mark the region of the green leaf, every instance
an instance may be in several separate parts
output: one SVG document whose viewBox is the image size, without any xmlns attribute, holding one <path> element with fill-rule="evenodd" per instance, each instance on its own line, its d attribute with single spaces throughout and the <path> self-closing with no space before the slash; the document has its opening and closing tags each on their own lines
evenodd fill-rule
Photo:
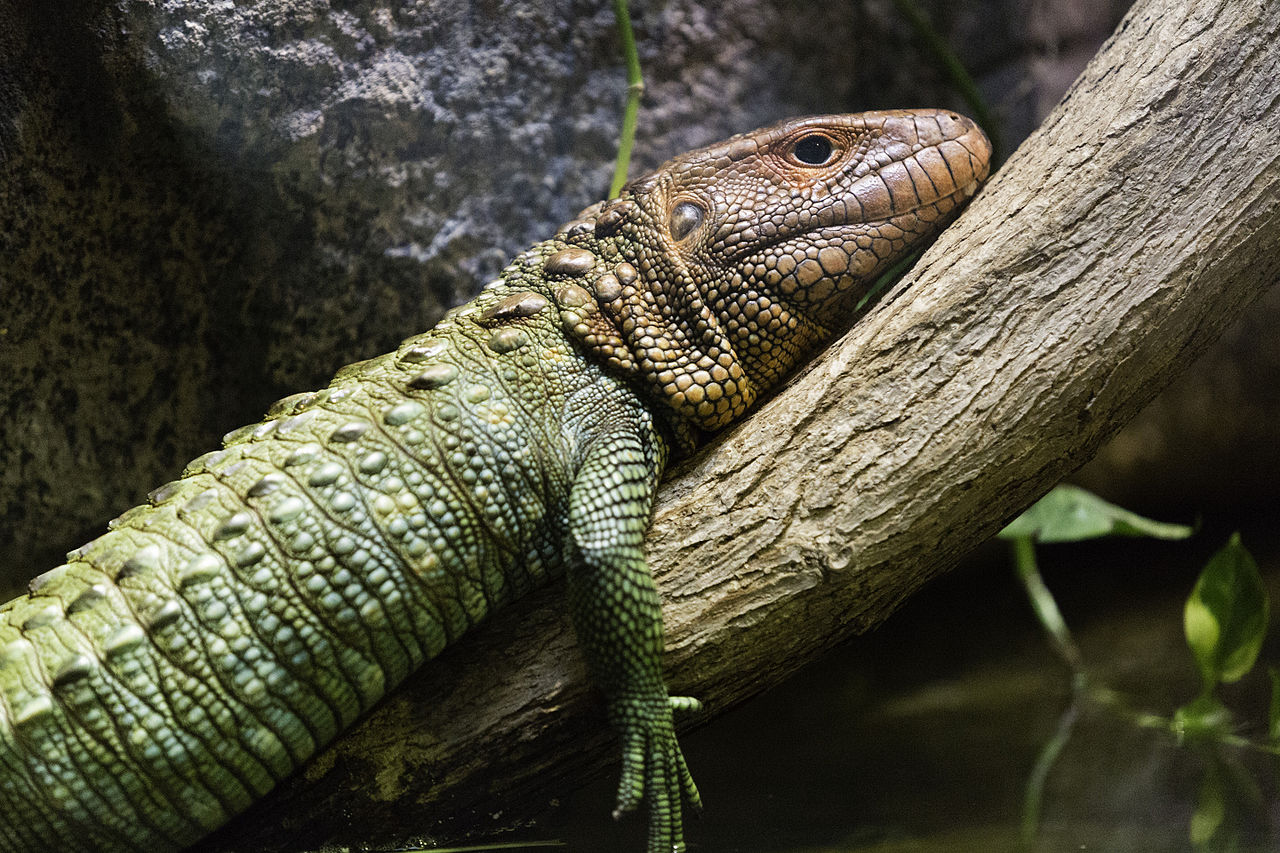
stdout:
<svg viewBox="0 0 1280 853">
<path fill-rule="evenodd" d="M 1196 809 L 1191 818 L 1189 830 L 1190 840 L 1194 847 L 1204 849 L 1221 830 L 1226 814 L 1226 804 L 1219 775 L 1211 771 L 1206 776 L 1202 784 Z"/>
<path fill-rule="evenodd" d="M 1235 726 L 1235 722 L 1230 710 L 1213 695 L 1206 693 L 1184 706 L 1176 710 L 1172 719 L 1172 730 L 1180 742 L 1186 740 L 1221 739 L 1229 735 Z"/>
<path fill-rule="evenodd" d="M 1185 539 L 1195 531 L 1192 527 L 1153 521 L 1114 505 L 1081 488 L 1069 485 L 1059 485 L 1019 516 L 997 535 L 1003 539 L 1031 538 L 1042 543 L 1078 541 L 1109 536 L 1138 536 L 1165 539 Z"/>
<path fill-rule="evenodd" d="M 1230 683 L 1238 680 L 1252 668 L 1263 643 L 1269 617 L 1269 600 L 1255 561 L 1242 544 L 1236 532 L 1224 547 L 1209 559 L 1186 603 L 1184 614 L 1184 627 L 1188 645 L 1196 658 L 1208 689 L 1218 682 Z"/>
</svg>

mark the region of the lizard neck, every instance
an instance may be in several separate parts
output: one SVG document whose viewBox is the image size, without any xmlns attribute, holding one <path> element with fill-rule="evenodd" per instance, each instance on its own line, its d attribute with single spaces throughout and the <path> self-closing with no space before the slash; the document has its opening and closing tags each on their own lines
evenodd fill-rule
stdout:
<svg viewBox="0 0 1280 853">
<path fill-rule="evenodd" d="M 516 263 L 537 264 L 567 336 L 582 348 L 587 357 L 629 382 L 654 405 L 655 413 L 668 429 L 676 455 L 683 455 L 699 444 L 701 433 L 715 430 L 742 415 L 756 398 L 756 387 L 735 350 L 730 334 L 704 300 L 705 293 L 717 285 L 700 272 L 685 268 L 680 259 L 659 241 L 642 239 L 657 232 L 644 218 L 635 201 L 629 195 L 591 206 L 557 232 L 555 237 L 528 250 Z"/>
</svg>

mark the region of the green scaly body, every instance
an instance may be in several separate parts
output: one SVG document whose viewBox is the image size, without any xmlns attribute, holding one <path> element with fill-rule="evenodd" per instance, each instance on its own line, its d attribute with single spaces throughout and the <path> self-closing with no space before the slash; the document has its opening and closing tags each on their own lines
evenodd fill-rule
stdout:
<svg viewBox="0 0 1280 853">
<path fill-rule="evenodd" d="M 902 253 L 939 228 L 985 176 L 989 148 L 972 123 L 944 112 L 829 116 L 787 123 L 679 157 L 523 254 L 476 299 L 393 353 L 343 369 L 327 389 L 281 400 L 260 423 L 229 435 L 224 448 L 202 457 L 60 566 L 32 580 L 29 594 L 0 607 L 0 850 L 175 850 L 191 844 L 263 795 L 416 669 L 501 605 L 555 576 L 566 574 L 574 627 L 624 747 L 619 812 L 649 807 L 651 853 L 682 849 L 681 810 L 699 799 L 675 738 L 671 712 L 697 703 L 667 695 L 661 674 L 662 614 L 642 551 L 654 490 L 669 454 L 691 448 L 696 433 L 732 421 L 829 334 L 827 318 Z"/>
</svg>

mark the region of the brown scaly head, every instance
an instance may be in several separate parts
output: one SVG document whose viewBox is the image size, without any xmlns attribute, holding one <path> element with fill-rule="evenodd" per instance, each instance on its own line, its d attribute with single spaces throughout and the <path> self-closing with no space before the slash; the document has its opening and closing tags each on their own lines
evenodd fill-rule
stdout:
<svg viewBox="0 0 1280 853">
<path fill-rule="evenodd" d="M 629 183 L 619 198 L 584 211 L 583 218 L 593 224 L 597 246 L 621 262 L 594 280 L 594 299 L 559 301 L 566 326 L 607 362 L 645 382 L 687 422 L 712 431 L 741 416 L 750 405 L 838 327 L 856 301 L 892 263 L 945 226 L 988 175 L 991 145 L 973 121 L 948 111 L 918 110 L 823 116 L 788 121 L 674 158 L 651 174 Z"/>
</svg>

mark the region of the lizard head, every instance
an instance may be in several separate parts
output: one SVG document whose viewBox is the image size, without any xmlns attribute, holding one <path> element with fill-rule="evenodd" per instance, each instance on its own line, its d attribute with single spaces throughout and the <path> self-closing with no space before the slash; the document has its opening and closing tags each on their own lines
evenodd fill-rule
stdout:
<svg viewBox="0 0 1280 853">
<path fill-rule="evenodd" d="M 644 380 L 685 419 L 706 430 L 731 422 L 847 320 L 855 302 L 890 266 L 947 224 L 988 175 L 991 146 L 982 131 L 970 120 L 948 111 L 921 110 L 824 116 L 789 121 L 679 156 L 627 186 L 620 197 L 594 210 L 596 238 L 620 248 L 622 276 L 604 276 L 596 294 L 614 363 Z"/>
</svg>

